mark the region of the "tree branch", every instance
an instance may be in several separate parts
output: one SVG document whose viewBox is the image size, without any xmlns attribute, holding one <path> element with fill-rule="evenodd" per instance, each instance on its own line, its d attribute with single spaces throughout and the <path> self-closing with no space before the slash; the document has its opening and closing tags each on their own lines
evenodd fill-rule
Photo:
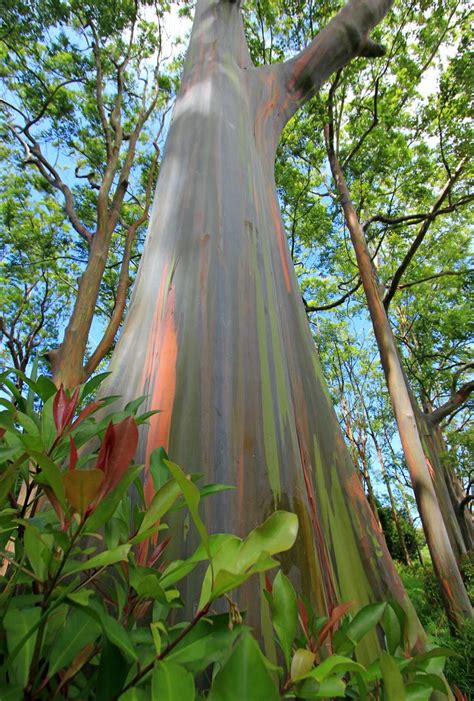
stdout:
<svg viewBox="0 0 474 701">
<path fill-rule="evenodd" d="M 439 196 L 431 209 L 429 218 L 425 220 L 397 270 L 394 275 L 383 301 L 384 306 L 387 311 L 390 303 L 396 292 L 402 277 L 416 252 L 423 241 L 435 216 L 437 212 L 448 195 L 452 187 L 460 175 L 467 158 L 463 158 L 452 175 L 448 180 Z"/>
<path fill-rule="evenodd" d="M 386 15 L 392 4 L 392 0 L 350 0 L 346 5 L 328 24 L 305 49 L 292 59 L 275 67 L 283 72 L 290 104 L 287 109 L 287 117 L 291 116 L 298 107 L 315 94 L 332 73 L 342 68 L 356 56 L 375 57 L 383 55 L 384 49 L 369 38 L 369 33 Z"/>
<path fill-rule="evenodd" d="M 419 284 L 446 276 L 455 276 L 468 275 L 474 272 L 473 270 L 462 270 L 460 271 L 443 271 L 423 278 L 399 285 L 398 288 L 399 290 L 408 288 Z"/>
<path fill-rule="evenodd" d="M 87 362 L 84 367 L 84 378 L 88 377 L 92 374 L 111 347 L 113 343 L 122 319 L 126 304 L 128 287 L 129 287 L 129 270 L 132 248 L 136 233 L 139 227 L 147 220 L 151 203 L 151 197 L 154 178 L 158 162 L 159 150 L 155 143 L 155 154 L 150 169 L 147 182 L 145 198 L 145 206 L 142 215 L 131 225 L 128 228 L 123 257 L 120 271 L 116 297 L 112 316 L 101 340 Z"/>
<path fill-rule="evenodd" d="M 442 420 L 463 406 L 474 389 L 474 381 L 469 381 L 462 386 L 455 392 L 451 395 L 450 399 L 431 413 L 427 415 L 430 424 L 435 425 L 439 424 Z"/>
<path fill-rule="evenodd" d="M 308 313 L 320 311 L 324 311 L 332 309 L 340 305 L 354 293 L 358 290 L 362 283 L 361 279 L 359 279 L 356 285 L 348 291 L 341 297 L 337 300 L 333 302 L 326 305 L 319 306 L 309 305 L 303 297 L 303 299 L 305 310 Z"/>
</svg>

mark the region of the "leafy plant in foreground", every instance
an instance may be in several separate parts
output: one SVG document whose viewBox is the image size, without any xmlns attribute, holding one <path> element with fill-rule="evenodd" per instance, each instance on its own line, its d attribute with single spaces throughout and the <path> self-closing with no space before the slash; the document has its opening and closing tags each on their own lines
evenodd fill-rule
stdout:
<svg viewBox="0 0 474 701">
<path fill-rule="evenodd" d="M 146 506 L 139 476 L 143 466 L 131 463 L 138 443 L 138 428 L 151 414 L 138 415 L 140 399 L 105 417 L 104 410 L 114 399 L 89 400 L 103 377 L 98 376 L 71 394 L 55 387 L 47 377 L 20 377 L 30 390 L 25 399 L 8 376 L 1 378 L 12 399 L 1 398 L 0 429 L 0 547 L 3 557 L 0 600 L 0 699 L 7 701 L 42 699 L 159 700 L 259 701 L 286 698 L 428 699 L 433 689 L 446 690 L 440 674 L 446 650 L 438 649 L 412 657 L 407 640 L 404 612 L 395 604 L 368 604 L 354 618 L 348 617 L 349 603 L 336 607 L 329 618 L 312 615 L 281 571 L 272 581 L 266 576 L 266 595 L 276 641 L 281 650 L 272 662 L 264 655 L 229 595 L 254 574 L 263 574 L 279 565 L 275 555 L 292 547 L 299 527 L 295 514 L 278 510 L 244 539 L 228 534 L 208 534 L 198 511 L 201 498 L 227 488 L 220 485 L 197 486 L 199 475 L 187 475 L 160 450 L 152 455 L 150 470 L 155 486 L 154 498 Z M 200 536 L 200 545 L 188 559 L 166 561 L 166 548 L 173 534 L 162 518 L 185 507 Z M 177 585 L 202 563 L 207 563 L 199 604 L 192 620 L 176 623 L 172 612 L 184 605 Z M 388 649 L 367 668 L 355 660 L 358 642 L 379 624 Z M 215 613 L 215 602 L 223 597 L 229 602 L 229 613 Z"/>
</svg>

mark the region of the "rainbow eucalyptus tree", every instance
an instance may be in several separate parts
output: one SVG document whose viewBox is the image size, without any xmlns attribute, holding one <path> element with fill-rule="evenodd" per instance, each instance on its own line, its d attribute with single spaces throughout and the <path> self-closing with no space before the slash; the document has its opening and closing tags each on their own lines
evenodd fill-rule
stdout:
<svg viewBox="0 0 474 701">
<path fill-rule="evenodd" d="M 277 507 L 296 511 L 301 528 L 297 544 L 282 565 L 321 615 L 343 600 L 359 605 L 393 596 L 409 606 L 346 449 L 319 364 L 285 238 L 274 179 L 275 152 L 283 126 L 303 103 L 313 96 L 328 77 L 356 56 L 376 57 L 383 52 L 367 35 L 391 7 L 390 0 L 351 0 L 300 54 L 284 63 L 254 68 L 246 44 L 239 3 L 222 0 L 198 0 L 190 44 L 158 181 L 155 201 L 141 264 L 124 327 L 112 359 L 108 392 L 130 398 L 146 394 L 149 407 L 161 409 L 141 438 L 140 455 L 148 465 L 150 453 L 160 445 L 189 472 L 204 472 L 207 480 L 236 485 L 236 491 L 212 504 L 205 516 L 212 531 L 247 532 Z M 249 618 L 260 630 L 265 618 L 256 581 L 243 595 L 238 604 L 250 609 Z M 173 529 L 175 547 L 193 548 L 192 533 Z M 183 595 L 191 606 L 199 594 L 190 587 Z M 149 498 L 154 488 L 149 474 L 144 489 Z"/>
</svg>

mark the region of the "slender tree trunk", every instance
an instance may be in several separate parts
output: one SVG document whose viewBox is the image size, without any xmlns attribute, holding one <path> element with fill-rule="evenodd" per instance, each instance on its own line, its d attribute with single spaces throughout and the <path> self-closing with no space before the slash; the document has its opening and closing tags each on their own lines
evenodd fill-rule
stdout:
<svg viewBox="0 0 474 701">
<path fill-rule="evenodd" d="M 84 381 L 83 364 L 90 330 L 95 313 L 100 286 L 106 265 L 110 241 L 110 236 L 106 236 L 96 233 L 92 243 L 88 262 L 85 270 L 80 279 L 78 290 L 72 314 L 68 324 L 60 347 L 49 353 L 53 372 L 53 378 L 57 386 L 63 385 L 69 388 L 73 388 Z"/>
<path fill-rule="evenodd" d="M 348 455 L 321 370 L 286 243 L 274 180 L 274 156 L 280 133 L 287 119 L 333 69 L 358 52 L 347 14 L 324 30 L 304 53 L 287 64 L 256 69 L 252 66 L 245 40 L 240 11 L 236 3 L 201 0 L 197 5 L 190 46 L 161 167 L 149 232 L 125 325 L 112 359 L 106 392 L 130 398 L 146 394 L 148 407 L 161 409 L 141 438 L 139 459 L 148 464 L 150 453 L 160 445 L 188 472 L 203 472 L 206 481 L 233 484 L 237 489 L 204 502 L 204 519 L 212 532 L 226 531 L 244 535 L 277 508 L 291 509 L 299 516 L 300 531 L 296 546 L 281 562 L 300 592 L 304 592 L 320 615 L 331 610 L 338 601 L 353 601 L 356 607 L 395 596 L 410 614 L 412 637 L 420 635 L 418 625 Z M 239 595 L 239 606 L 249 609 L 247 619 L 261 631 L 259 582 L 253 581 Z M 173 529 L 173 547 L 181 556 L 197 545 L 192 529 L 187 536 L 177 523 Z M 367 30 L 387 11 L 389 3 L 379 3 L 384 9 L 367 13 L 358 42 L 366 41 Z M 182 595 L 190 607 L 196 604 L 201 584 L 190 578 Z M 364 640 L 362 656 L 371 657 L 378 645 L 375 635 Z M 378 3 L 355 2 L 355 18 L 364 9 Z M 144 487 L 148 499 L 153 495 L 153 485 L 149 477 Z"/>
<path fill-rule="evenodd" d="M 460 628 L 465 617 L 472 617 L 472 608 L 462 580 L 433 484 L 434 476 L 430 474 L 419 433 L 415 414 L 407 387 L 398 352 L 388 318 L 381 299 L 378 279 L 372 262 L 363 231 L 352 203 L 343 173 L 334 150 L 332 128 L 330 124 L 326 128 L 326 136 L 330 166 L 340 197 L 347 225 L 351 236 L 368 305 L 397 424 L 427 542 L 435 571 L 439 581 L 448 618 L 454 627 Z"/>
<path fill-rule="evenodd" d="M 443 457 L 447 452 L 447 447 L 439 424 L 430 422 L 430 413 L 426 414 L 421 414 L 420 421 L 423 427 L 428 453 L 442 487 L 446 492 L 449 505 L 449 512 L 456 521 L 460 533 L 461 543 L 459 555 L 461 556 L 474 549 L 474 529 L 471 515 L 460 507 L 465 495 L 457 477 L 452 468 L 446 462 Z"/>
</svg>

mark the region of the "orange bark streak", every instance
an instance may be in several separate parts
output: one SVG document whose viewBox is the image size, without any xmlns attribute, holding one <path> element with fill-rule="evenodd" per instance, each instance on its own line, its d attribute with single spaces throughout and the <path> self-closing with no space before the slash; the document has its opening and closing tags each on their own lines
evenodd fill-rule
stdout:
<svg viewBox="0 0 474 701">
<path fill-rule="evenodd" d="M 291 280 L 288 262 L 288 252 L 286 240 L 282 224 L 278 205 L 275 199 L 273 192 L 269 192 L 269 198 L 271 203 L 272 217 L 277 233 L 277 239 L 280 256 L 285 282 L 286 288 L 289 293 L 291 292 Z"/>
<path fill-rule="evenodd" d="M 160 343 L 156 368 L 156 374 L 151 403 L 151 407 L 159 409 L 161 413 L 151 417 L 147 439 L 146 462 L 148 467 L 150 453 L 157 447 L 163 447 L 168 450 L 172 414 L 176 385 L 176 364 L 178 348 L 174 320 L 174 291 L 171 287 L 168 296 L 165 315 L 159 329 Z M 148 474 L 145 485 L 145 497 L 148 504 L 153 496 L 153 482 Z"/>
</svg>

